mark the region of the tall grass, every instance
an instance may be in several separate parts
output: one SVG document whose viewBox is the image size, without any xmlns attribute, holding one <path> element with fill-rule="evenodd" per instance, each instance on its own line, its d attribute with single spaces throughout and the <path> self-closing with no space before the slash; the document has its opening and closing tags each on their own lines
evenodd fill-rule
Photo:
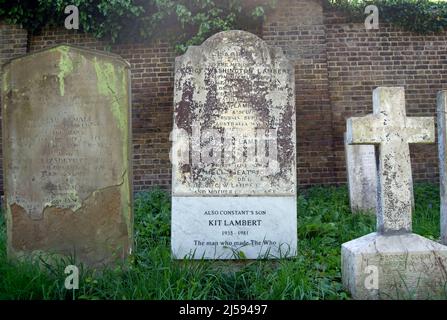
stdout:
<svg viewBox="0 0 447 320">
<path fill-rule="evenodd" d="M 170 199 L 166 193 L 158 189 L 137 195 L 135 203 L 135 252 L 125 263 L 99 273 L 93 270 L 81 269 L 79 289 L 73 292 L 65 289 L 64 261 L 54 266 L 39 267 L 38 262 L 26 261 L 12 263 L 6 259 L 6 231 L 4 217 L 0 214 L 0 299 L 222 299 L 349 299 L 348 294 L 342 289 L 340 269 L 340 247 L 342 243 L 366 234 L 375 230 L 375 217 L 370 214 L 354 214 L 350 212 L 346 187 L 315 187 L 301 193 L 298 199 L 298 254 L 295 258 L 276 261 L 251 261 L 236 265 L 230 262 L 202 261 L 172 261 L 170 253 Z M 432 239 L 439 239 L 439 188 L 425 184 L 415 186 L 415 206 L 414 231 Z"/>
</svg>

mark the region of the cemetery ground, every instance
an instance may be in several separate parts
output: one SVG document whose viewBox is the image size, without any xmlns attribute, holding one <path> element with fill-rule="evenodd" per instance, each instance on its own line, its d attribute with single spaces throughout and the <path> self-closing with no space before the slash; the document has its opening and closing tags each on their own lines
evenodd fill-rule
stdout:
<svg viewBox="0 0 447 320">
<path fill-rule="evenodd" d="M 371 214 L 351 214 L 349 206 L 347 187 L 316 187 L 300 192 L 298 199 L 298 254 L 296 258 L 273 261 L 251 261 L 236 264 L 232 262 L 214 261 L 172 261 L 170 246 L 170 197 L 166 192 L 157 189 L 137 195 L 135 202 L 135 249 L 125 265 L 105 270 L 101 274 L 80 268 L 79 290 L 69 291 L 64 288 L 64 270 L 69 261 L 62 261 L 57 266 L 39 266 L 29 261 L 12 263 L 6 259 L 6 228 L 3 214 L 0 215 L 0 299 L 215 299 L 350 299 L 349 295 L 343 288 L 341 283 L 340 260 L 341 244 L 369 233 L 375 231 L 375 217 Z M 439 187 L 431 184 L 415 184 L 415 210 L 413 224 L 414 232 L 433 240 L 439 239 Z M 399 298 L 405 299 L 411 298 L 411 292 Z M 441 298 L 447 299 L 447 293 Z"/>
</svg>

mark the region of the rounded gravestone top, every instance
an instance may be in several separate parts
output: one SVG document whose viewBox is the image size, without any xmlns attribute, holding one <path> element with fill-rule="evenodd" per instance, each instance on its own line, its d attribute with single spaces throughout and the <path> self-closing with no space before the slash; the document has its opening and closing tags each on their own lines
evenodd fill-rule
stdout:
<svg viewBox="0 0 447 320">
<path fill-rule="evenodd" d="M 206 40 L 199 46 L 190 46 L 185 53 L 175 59 L 179 62 L 185 59 L 188 59 L 196 61 L 203 60 L 207 61 L 212 60 L 217 56 L 216 52 L 224 52 L 228 54 L 228 57 L 231 57 L 231 52 L 236 50 L 239 53 L 233 53 L 234 55 L 247 58 L 247 62 L 251 61 L 255 63 L 266 64 L 272 64 L 272 59 L 283 60 L 287 60 L 281 48 L 271 47 L 262 39 L 256 35 L 246 31 L 238 30 L 230 30 L 228 31 L 223 31 L 215 34 Z"/>
</svg>

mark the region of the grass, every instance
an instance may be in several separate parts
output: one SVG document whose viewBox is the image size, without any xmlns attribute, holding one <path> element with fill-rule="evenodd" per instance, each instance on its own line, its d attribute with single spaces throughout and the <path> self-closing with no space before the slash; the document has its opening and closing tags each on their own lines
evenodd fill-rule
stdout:
<svg viewBox="0 0 447 320">
<path fill-rule="evenodd" d="M 350 212 L 346 187 L 316 187 L 305 191 L 298 198 L 298 224 L 299 252 L 296 258 L 277 261 L 252 261 L 236 269 L 228 262 L 193 261 L 173 262 L 170 256 L 170 199 L 166 193 L 157 189 L 139 195 L 135 202 L 135 251 L 126 264 L 98 273 L 92 270 L 81 269 L 79 290 L 71 291 L 65 289 L 64 261 L 55 266 L 40 267 L 35 263 L 28 261 L 12 263 L 6 259 L 6 232 L 4 217 L 0 213 L 0 299 L 220 299 L 349 299 L 349 294 L 342 289 L 340 267 L 340 247 L 342 243 L 375 231 L 375 217 L 367 214 L 354 214 Z M 420 184 L 415 186 L 415 202 L 414 231 L 431 239 L 439 239 L 439 188 L 433 185 Z"/>
</svg>

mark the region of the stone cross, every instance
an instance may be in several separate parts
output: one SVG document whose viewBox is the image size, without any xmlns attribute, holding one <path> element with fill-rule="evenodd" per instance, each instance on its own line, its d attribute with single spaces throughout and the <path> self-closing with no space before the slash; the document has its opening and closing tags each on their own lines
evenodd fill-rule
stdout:
<svg viewBox="0 0 447 320">
<path fill-rule="evenodd" d="M 404 88 L 398 87 L 378 87 L 373 92 L 373 114 L 362 117 L 353 117 L 347 120 L 347 144 L 373 144 L 379 146 L 377 225 L 378 232 L 385 233 L 411 232 L 412 226 L 412 180 L 409 143 L 431 143 L 435 142 L 434 125 L 434 119 L 430 117 L 406 117 Z"/>
</svg>

